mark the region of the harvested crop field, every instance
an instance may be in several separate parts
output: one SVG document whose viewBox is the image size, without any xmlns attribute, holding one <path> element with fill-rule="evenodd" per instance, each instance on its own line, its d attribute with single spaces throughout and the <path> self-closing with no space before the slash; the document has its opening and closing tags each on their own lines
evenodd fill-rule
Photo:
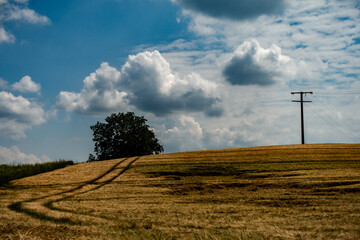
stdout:
<svg viewBox="0 0 360 240">
<path fill-rule="evenodd" d="M 0 239 L 360 239 L 360 144 L 313 144 L 229 149 L 155 155 L 79 164 L 54 171 L 13 181 L 8 185 L 0 188 Z"/>
</svg>

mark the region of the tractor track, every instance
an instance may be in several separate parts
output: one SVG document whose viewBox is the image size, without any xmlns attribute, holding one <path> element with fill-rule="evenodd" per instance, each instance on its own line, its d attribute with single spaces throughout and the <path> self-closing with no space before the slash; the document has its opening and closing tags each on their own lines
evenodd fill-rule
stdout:
<svg viewBox="0 0 360 240">
<path fill-rule="evenodd" d="M 128 170 L 134 162 L 141 157 L 135 157 L 133 158 L 129 158 L 121 159 L 106 172 L 95 178 L 71 189 L 59 193 L 51 194 L 40 197 L 30 199 L 23 201 L 19 201 L 9 205 L 8 208 L 13 211 L 20 213 L 26 214 L 34 218 L 50 221 L 56 223 L 64 223 L 74 225 L 87 225 L 91 222 L 102 222 L 110 220 L 108 218 L 89 213 L 55 207 L 53 204 L 72 198 L 76 196 L 94 191 L 103 187 L 109 184 Z"/>
</svg>

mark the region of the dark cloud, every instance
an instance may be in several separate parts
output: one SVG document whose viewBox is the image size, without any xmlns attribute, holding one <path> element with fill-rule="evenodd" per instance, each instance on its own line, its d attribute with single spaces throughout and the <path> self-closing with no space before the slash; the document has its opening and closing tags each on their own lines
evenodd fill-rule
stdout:
<svg viewBox="0 0 360 240">
<path fill-rule="evenodd" d="M 224 69 L 223 74 L 228 82 L 233 85 L 261 85 L 265 86 L 274 84 L 275 82 L 273 79 L 273 74 L 269 72 L 264 71 L 259 65 L 255 63 L 250 55 L 247 55 L 243 57 L 239 57 L 235 56 Z"/>
<path fill-rule="evenodd" d="M 211 117 L 219 117 L 223 115 L 224 113 L 224 109 L 222 107 L 218 107 L 214 106 L 215 107 L 211 108 L 205 112 L 206 116 Z"/>
<path fill-rule="evenodd" d="M 262 48 L 256 40 L 252 40 L 245 42 L 238 47 L 232 55 L 231 59 L 227 63 L 224 68 L 222 73 L 227 82 L 233 85 L 255 85 L 266 86 L 274 84 L 279 80 L 290 73 L 294 73 L 296 69 L 294 67 L 291 58 L 281 54 L 281 49 L 275 45 L 272 46 L 268 49 Z"/>
<path fill-rule="evenodd" d="M 285 0 L 223 0 L 176 0 L 177 3 L 182 7 L 186 9 L 195 11 L 213 17 L 218 18 L 222 18 L 234 20 L 241 20 L 252 19 L 258 17 L 262 15 L 267 15 L 282 14 L 287 5 Z"/>
</svg>

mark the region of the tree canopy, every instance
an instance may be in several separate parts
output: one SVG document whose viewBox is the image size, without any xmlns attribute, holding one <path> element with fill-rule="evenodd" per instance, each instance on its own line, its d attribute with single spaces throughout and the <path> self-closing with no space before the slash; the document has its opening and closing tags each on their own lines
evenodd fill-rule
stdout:
<svg viewBox="0 0 360 240">
<path fill-rule="evenodd" d="M 90 154 L 89 161 L 104 160 L 125 157 L 138 156 L 163 153 L 163 148 L 160 144 L 154 133 L 146 123 L 147 120 L 142 116 L 137 116 L 132 112 L 128 112 L 126 113 L 120 113 L 116 114 L 114 113 L 105 118 L 106 123 L 97 122 L 96 124 L 90 127 L 93 132 L 93 140 L 95 143 L 94 151 L 98 157 L 96 157 Z"/>
</svg>

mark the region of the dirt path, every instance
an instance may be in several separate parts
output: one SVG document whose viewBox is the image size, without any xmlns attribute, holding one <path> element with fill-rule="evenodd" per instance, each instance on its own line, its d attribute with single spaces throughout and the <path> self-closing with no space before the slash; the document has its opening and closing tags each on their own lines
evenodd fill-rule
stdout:
<svg viewBox="0 0 360 240">
<path fill-rule="evenodd" d="M 86 225 L 90 222 L 109 222 L 103 217 L 97 216 L 93 214 L 77 211 L 59 208 L 54 206 L 54 203 L 60 202 L 82 194 L 94 191 L 110 183 L 127 171 L 135 161 L 139 159 L 139 157 L 132 158 L 120 159 L 110 169 L 99 176 L 91 180 L 77 186 L 69 190 L 63 191 L 59 193 L 51 194 L 40 197 L 17 202 L 10 205 L 9 209 L 17 212 L 26 214 L 32 217 L 57 223 L 64 223 L 76 225 L 79 224 Z"/>
</svg>

